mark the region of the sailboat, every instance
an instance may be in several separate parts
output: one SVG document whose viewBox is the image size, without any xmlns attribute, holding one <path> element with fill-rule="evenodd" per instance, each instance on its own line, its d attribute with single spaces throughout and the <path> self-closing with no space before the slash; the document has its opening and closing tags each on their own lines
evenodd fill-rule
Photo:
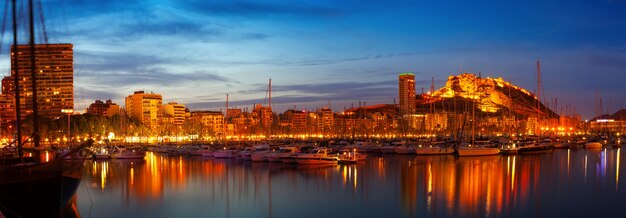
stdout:
<svg viewBox="0 0 626 218">
<path fill-rule="evenodd" d="M 93 141 L 89 140 L 48 162 L 37 162 L 36 158 L 30 160 L 26 160 L 23 153 L 20 123 L 21 123 L 19 97 L 19 74 L 16 69 L 15 77 L 16 119 L 17 132 L 16 143 L 18 154 L 15 162 L 10 163 L 2 161 L 0 167 L 0 216 L 9 217 L 61 217 L 63 210 L 67 207 L 79 184 L 83 173 L 82 169 L 83 165 L 82 161 L 64 161 L 65 157 L 80 151 L 84 148 L 92 145 Z M 35 146 L 34 156 L 39 153 L 39 139 L 36 82 L 35 69 L 35 56 L 33 10 L 33 2 L 30 0 L 28 6 L 30 17 L 30 43 L 32 86 L 34 91 L 32 95 L 33 99 L 34 129 L 32 140 Z M 18 54 L 17 32 L 16 15 L 16 0 L 12 1 L 13 21 L 14 53 Z M 18 57 L 15 57 L 13 65 L 17 66 Z"/>
<path fill-rule="evenodd" d="M 547 138 L 542 141 L 540 133 L 537 133 L 537 142 L 533 143 L 523 146 L 518 149 L 518 154 L 529 154 L 549 152 L 553 149 L 553 144 L 551 140 Z M 538 125 L 540 124 L 541 98 L 540 99 L 541 89 L 541 76 L 540 63 L 538 60 L 537 63 L 538 87 L 537 96 L 537 121 Z"/>
<path fill-rule="evenodd" d="M 457 149 L 457 153 L 459 157 L 468 156 L 481 156 L 496 155 L 500 154 L 500 149 L 493 147 L 489 144 L 479 143 L 475 140 L 475 122 L 476 124 L 475 115 L 475 107 L 472 103 L 472 128 L 471 139 L 470 143 L 465 146 L 462 146 Z M 479 80 L 481 80 L 481 76 L 479 74 Z M 476 86 L 480 88 L 480 85 Z M 474 89 L 474 94 L 476 91 Z"/>
</svg>

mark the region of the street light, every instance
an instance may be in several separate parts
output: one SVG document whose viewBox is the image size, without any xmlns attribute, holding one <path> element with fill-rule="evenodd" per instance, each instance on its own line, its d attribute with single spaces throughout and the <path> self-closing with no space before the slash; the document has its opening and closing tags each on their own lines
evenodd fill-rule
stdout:
<svg viewBox="0 0 626 218">
<path fill-rule="evenodd" d="M 67 133 L 68 137 L 66 138 L 70 139 L 70 143 L 71 142 L 71 138 L 70 125 L 70 117 L 72 113 L 73 115 L 74 111 L 73 109 L 62 109 L 61 112 L 66 114 L 68 115 L 67 126 Z"/>
</svg>

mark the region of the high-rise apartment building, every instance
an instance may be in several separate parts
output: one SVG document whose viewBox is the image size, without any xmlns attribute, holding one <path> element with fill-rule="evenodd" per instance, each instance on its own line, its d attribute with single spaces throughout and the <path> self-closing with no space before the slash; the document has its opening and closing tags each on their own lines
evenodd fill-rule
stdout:
<svg viewBox="0 0 626 218">
<path fill-rule="evenodd" d="M 414 74 L 410 73 L 403 73 L 399 75 L 399 97 L 400 115 L 404 115 L 411 114 L 415 113 L 416 104 L 415 103 L 415 78 Z"/>
<path fill-rule="evenodd" d="M 173 124 L 181 127 L 185 120 L 186 116 L 186 108 L 184 104 L 180 104 L 175 102 L 169 102 L 169 103 L 163 106 L 164 112 L 164 114 L 168 115 L 172 117 L 173 117 Z"/>
<path fill-rule="evenodd" d="M 131 95 L 125 98 L 125 104 L 127 112 L 126 112 L 129 117 L 134 117 L 140 120 L 142 123 L 150 128 L 158 127 L 161 121 L 162 114 L 163 108 L 162 101 L 162 97 L 160 94 L 150 93 L 146 93 L 143 91 L 136 91 Z"/>
<path fill-rule="evenodd" d="M 58 118 L 64 115 L 62 111 L 73 110 L 74 106 L 73 71 L 73 44 L 35 44 L 35 65 L 37 92 L 38 113 L 42 116 L 52 118 Z M 20 97 L 20 106 L 22 118 L 33 112 L 33 97 L 31 53 L 29 45 L 17 45 L 18 53 L 15 53 L 15 47 L 11 46 L 11 75 L 2 79 L 2 88 L 3 94 L 15 94 L 14 77 L 19 75 Z M 15 60 L 18 61 L 16 66 Z"/>
</svg>

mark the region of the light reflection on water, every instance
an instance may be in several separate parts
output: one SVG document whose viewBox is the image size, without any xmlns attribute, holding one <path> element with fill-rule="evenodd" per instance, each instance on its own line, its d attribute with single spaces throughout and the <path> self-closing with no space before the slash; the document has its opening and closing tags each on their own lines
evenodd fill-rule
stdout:
<svg viewBox="0 0 626 218">
<path fill-rule="evenodd" d="M 498 217 L 573 216 L 625 216 L 626 211 L 620 210 L 620 204 L 626 200 L 626 194 L 619 187 L 621 149 L 591 150 L 578 149 L 574 150 L 556 150 L 550 153 L 522 156 L 457 157 L 453 156 L 405 156 L 397 155 L 369 156 L 366 162 L 355 165 L 317 166 L 305 167 L 271 163 L 253 163 L 222 159 L 169 156 L 149 153 L 144 160 L 119 160 L 87 162 L 82 184 L 78 191 L 77 205 L 81 214 L 96 217 L 271 217 L 415 217 L 430 216 L 461 217 L 494 216 Z"/>
</svg>

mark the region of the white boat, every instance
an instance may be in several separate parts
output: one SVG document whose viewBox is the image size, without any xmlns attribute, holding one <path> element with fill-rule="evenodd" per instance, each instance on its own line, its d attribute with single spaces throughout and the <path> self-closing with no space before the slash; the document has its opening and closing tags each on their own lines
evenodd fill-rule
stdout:
<svg viewBox="0 0 626 218">
<path fill-rule="evenodd" d="M 340 151 L 339 156 L 339 162 L 342 163 L 356 163 L 360 161 L 364 161 L 367 157 L 367 155 L 365 154 L 361 154 L 356 151 L 356 149 L 353 149 L 349 151 Z"/>
<path fill-rule="evenodd" d="M 145 157 L 145 153 L 143 150 L 137 149 L 120 148 L 116 147 L 111 155 L 111 158 L 118 159 L 142 159 Z"/>
<path fill-rule="evenodd" d="M 496 155 L 500 154 L 500 149 L 496 148 L 481 146 L 477 146 L 467 145 L 469 146 L 464 146 L 457 149 L 457 152 L 458 156 L 479 156 Z"/>
<path fill-rule="evenodd" d="M 454 149 L 453 148 L 449 148 L 437 146 L 427 146 L 423 147 L 419 147 L 415 148 L 415 154 L 420 155 L 441 155 L 452 154 L 454 153 Z"/>
<path fill-rule="evenodd" d="M 339 156 L 335 156 L 329 155 L 330 149 L 326 148 L 316 148 L 310 153 L 306 153 L 298 154 L 295 158 L 295 162 L 300 165 L 309 165 L 330 164 L 337 164 L 339 160 Z"/>
<path fill-rule="evenodd" d="M 297 147 L 289 146 L 287 147 L 280 147 L 278 151 L 269 153 L 266 154 L 265 157 L 269 162 L 282 162 L 282 158 L 285 157 L 296 154 L 299 150 Z"/>
</svg>

